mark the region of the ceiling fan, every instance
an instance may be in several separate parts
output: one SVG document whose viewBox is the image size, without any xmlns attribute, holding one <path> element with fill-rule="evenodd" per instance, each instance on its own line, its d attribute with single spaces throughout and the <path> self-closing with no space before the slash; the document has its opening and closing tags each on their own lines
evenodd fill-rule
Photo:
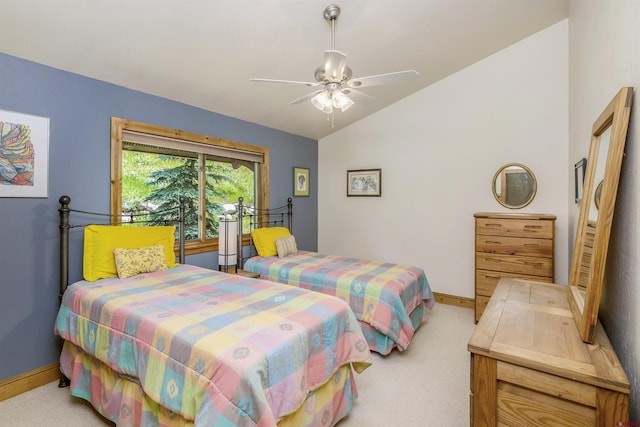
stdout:
<svg viewBox="0 0 640 427">
<path fill-rule="evenodd" d="M 309 100 L 318 110 L 331 115 L 336 108 L 344 112 L 354 105 L 354 100 L 364 103 L 375 101 L 375 98 L 357 90 L 358 88 L 411 81 L 418 77 L 418 72 L 411 70 L 369 76 L 357 78 L 352 78 L 352 71 L 346 64 L 347 55 L 335 49 L 335 23 L 341 11 L 338 5 L 332 4 L 325 8 L 323 16 L 331 25 L 331 50 L 324 50 L 324 64 L 315 70 L 315 82 L 311 82 L 257 78 L 251 78 L 250 81 L 305 85 L 309 87 L 319 87 L 319 89 L 290 102 L 290 104 L 297 104 Z"/>
</svg>

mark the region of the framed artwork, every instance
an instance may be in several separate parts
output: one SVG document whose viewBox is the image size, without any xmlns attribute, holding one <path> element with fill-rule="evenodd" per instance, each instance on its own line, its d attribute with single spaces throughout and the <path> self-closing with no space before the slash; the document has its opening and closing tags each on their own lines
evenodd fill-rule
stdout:
<svg viewBox="0 0 640 427">
<path fill-rule="evenodd" d="M 0 197 L 47 197 L 48 183 L 48 155 L 49 133 L 49 119 L 25 114 L 0 110 Z"/>
<path fill-rule="evenodd" d="M 347 197 L 381 197 L 381 169 L 365 169 L 361 170 L 347 170 Z"/>
<path fill-rule="evenodd" d="M 298 197 L 303 196 L 301 197 L 309 196 L 309 168 L 294 167 L 294 191 L 293 195 Z"/>
<path fill-rule="evenodd" d="M 574 169 L 575 191 L 575 202 L 576 204 L 580 203 L 582 199 L 585 175 L 587 160 L 585 157 L 575 164 Z"/>
</svg>

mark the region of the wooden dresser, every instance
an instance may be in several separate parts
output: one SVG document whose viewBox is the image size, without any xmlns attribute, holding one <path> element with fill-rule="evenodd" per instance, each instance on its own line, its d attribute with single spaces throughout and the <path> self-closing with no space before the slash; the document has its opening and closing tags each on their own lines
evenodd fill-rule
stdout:
<svg viewBox="0 0 640 427">
<path fill-rule="evenodd" d="M 618 426 L 628 422 L 630 384 L 602 326 L 598 323 L 593 344 L 585 344 L 580 337 L 569 307 L 566 286 L 531 282 L 523 280 L 506 278 L 500 281 L 468 344 L 471 355 L 471 426 Z"/>
<path fill-rule="evenodd" d="M 500 278 L 505 277 L 512 277 L 552 283 L 554 279 L 554 244 L 555 216 L 543 214 L 489 213 L 475 213 L 475 322 L 479 320 Z"/>
</svg>

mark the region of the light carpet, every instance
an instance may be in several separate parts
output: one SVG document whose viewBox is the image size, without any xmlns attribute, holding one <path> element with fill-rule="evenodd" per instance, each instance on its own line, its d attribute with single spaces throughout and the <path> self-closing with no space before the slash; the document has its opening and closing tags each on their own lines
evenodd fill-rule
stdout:
<svg viewBox="0 0 640 427">
<path fill-rule="evenodd" d="M 473 310 L 448 305 L 438 304 L 431 313 L 428 321 L 419 328 L 409 348 L 403 352 L 395 351 L 385 357 L 374 353 L 374 364 L 355 378 L 360 397 L 354 402 L 353 412 L 339 423 L 337 427 L 439 426 L 456 427 L 469 425 L 469 355 L 467 351 L 467 343 L 474 329 Z M 4 427 L 35 427 L 42 426 L 89 427 L 114 426 L 110 422 L 98 415 L 89 404 L 80 399 L 70 396 L 68 389 L 58 389 L 56 381 L 0 403 L 0 424 Z"/>
</svg>

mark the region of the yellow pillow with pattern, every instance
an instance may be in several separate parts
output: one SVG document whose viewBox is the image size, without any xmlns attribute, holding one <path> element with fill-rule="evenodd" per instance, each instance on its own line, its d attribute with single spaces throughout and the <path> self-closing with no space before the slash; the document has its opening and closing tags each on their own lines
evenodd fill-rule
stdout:
<svg viewBox="0 0 640 427">
<path fill-rule="evenodd" d="M 165 270 L 168 268 L 165 256 L 163 245 L 154 245 L 146 247 L 132 249 L 118 248 L 114 249 L 115 262 L 118 275 L 120 279 L 131 277 L 139 274 Z"/>
<path fill-rule="evenodd" d="M 290 236 L 291 235 L 288 229 L 284 227 L 264 227 L 255 229 L 251 232 L 255 247 L 259 256 L 266 257 L 277 255 L 277 249 L 275 243 L 276 239 Z"/>
</svg>

